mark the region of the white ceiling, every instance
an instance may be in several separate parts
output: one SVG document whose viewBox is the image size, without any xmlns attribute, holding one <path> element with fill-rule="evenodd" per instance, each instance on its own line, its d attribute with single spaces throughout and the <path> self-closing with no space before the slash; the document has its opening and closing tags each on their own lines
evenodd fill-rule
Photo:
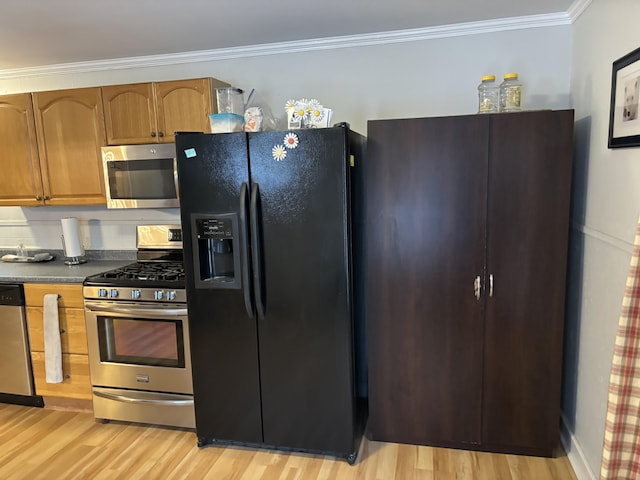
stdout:
<svg viewBox="0 0 640 480">
<path fill-rule="evenodd" d="M 439 0 L 136 0 L 0 0 L 0 70 L 175 53 L 215 50 L 227 48 L 396 31 L 481 21 L 538 15 L 566 13 L 573 4 L 583 0 Z"/>
</svg>

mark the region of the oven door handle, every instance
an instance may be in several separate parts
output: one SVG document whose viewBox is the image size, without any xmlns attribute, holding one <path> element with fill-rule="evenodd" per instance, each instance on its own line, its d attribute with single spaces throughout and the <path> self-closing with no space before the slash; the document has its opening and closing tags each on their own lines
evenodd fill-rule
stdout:
<svg viewBox="0 0 640 480">
<path fill-rule="evenodd" d="M 179 398 L 171 399 L 160 399 L 140 398 L 93 390 L 93 394 L 99 397 L 120 402 L 138 404 L 150 404 L 167 406 L 188 405 L 193 405 L 193 399 L 183 399 Z"/>
<path fill-rule="evenodd" d="M 108 305 L 104 305 L 85 303 L 86 308 L 91 311 L 95 311 L 127 315 L 134 315 L 146 317 L 163 318 L 177 316 L 187 316 L 187 308 L 159 308 L 155 307 L 151 308 L 129 307 L 125 307 Z"/>
</svg>

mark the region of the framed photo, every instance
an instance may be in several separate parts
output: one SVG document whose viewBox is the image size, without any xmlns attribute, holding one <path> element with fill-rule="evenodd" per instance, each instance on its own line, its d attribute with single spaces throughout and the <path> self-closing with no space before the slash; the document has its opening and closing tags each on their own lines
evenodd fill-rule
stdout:
<svg viewBox="0 0 640 480">
<path fill-rule="evenodd" d="M 612 83 L 608 148 L 640 146 L 640 113 L 639 109 L 640 91 L 640 47 L 617 60 L 613 62 Z"/>
</svg>

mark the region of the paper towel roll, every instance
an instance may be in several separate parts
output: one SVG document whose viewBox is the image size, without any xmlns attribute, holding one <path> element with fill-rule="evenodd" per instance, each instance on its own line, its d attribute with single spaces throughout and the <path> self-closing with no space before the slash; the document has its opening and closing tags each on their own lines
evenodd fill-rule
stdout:
<svg viewBox="0 0 640 480">
<path fill-rule="evenodd" d="M 66 257 L 79 257 L 84 255 L 84 252 L 80 236 L 78 219 L 74 217 L 66 217 L 61 219 L 64 251 Z"/>
</svg>

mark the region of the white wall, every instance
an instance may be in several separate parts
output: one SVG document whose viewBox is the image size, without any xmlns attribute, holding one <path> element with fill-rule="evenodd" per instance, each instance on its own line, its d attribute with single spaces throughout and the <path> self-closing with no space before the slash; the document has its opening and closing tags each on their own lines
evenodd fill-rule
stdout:
<svg viewBox="0 0 640 480">
<path fill-rule="evenodd" d="M 477 86 L 483 74 L 493 73 L 498 77 L 510 71 L 518 71 L 525 84 L 524 99 L 527 108 L 565 107 L 569 105 L 570 42 L 571 25 L 535 28 L 417 41 L 407 41 L 377 45 L 323 49 L 291 53 L 292 48 L 282 48 L 282 53 L 222 60 L 139 68 L 115 69 L 105 62 L 102 69 L 94 72 L 28 76 L 15 78 L 4 78 L 0 69 L 0 94 L 110 84 L 214 76 L 245 89 L 255 88 L 258 95 L 265 99 L 276 114 L 284 114 L 284 103 L 291 98 L 316 98 L 334 110 L 334 122 L 347 121 L 357 132 L 366 133 L 366 120 L 380 118 L 474 113 L 477 109 Z M 355 36 L 352 45 L 358 43 Z"/>
<path fill-rule="evenodd" d="M 142 224 L 180 224 L 179 209 L 160 209 L 156 210 L 142 209 L 115 211 L 100 207 L 31 207 L 27 208 L 11 207 L 0 207 L 0 249 L 11 249 L 22 243 L 29 249 L 62 250 L 60 218 L 74 215 L 79 219 L 82 242 L 86 250 L 136 250 L 135 239 L 136 226 Z"/>
<path fill-rule="evenodd" d="M 635 0 L 594 0 L 574 24 L 571 92 L 576 113 L 576 158 L 572 215 L 573 221 L 565 358 L 565 384 L 563 406 L 566 424 L 573 439 L 574 454 L 584 467 L 585 478 L 597 478 L 599 473 L 604 431 L 608 384 L 614 341 L 634 235 L 640 210 L 640 154 L 639 148 L 607 149 L 612 67 L 612 62 L 640 46 L 640 31 L 637 27 L 637 20 L 640 16 L 640 3 Z"/>
<path fill-rule="evenodd" d="M 373 45 L 276 54 L 151 67 L 121 69 L 106 62 L 96 71 L 83 73 L 81 67 L 61 69 L 59 73 L 40 73 L 29 70 L 17 77 L 0 74 L 0 94 L 112 84 L 213 76 L 248 90 L 252 87 L 277 116 L 283 115 L 285 102 L 291 98 L 315 98 L 334 110 L 333 122 L 347 121 L 355 131 L 365 134 L 367 119 L 394 118 L 475 113 L 477 106 L 477 85 L 482 75 L 492 73 L 499 77 L 510 71 L 518 71 L 525 85 L 523 101 L 526 108 L 567 108 L 570 104 L 569 86 L 570 80 L 571 25 L 554 26 Z M 109 211 L 99 208 L 70 208 L 52 207 L 26 208 L 0 207 L 0 247 L 13 247 L 20 238 L 32 247 L 59 248 L 59 217 L 78 216 L 87 249 L 135 249 L 135 224 L 159 221 L 179 221 L 177 211 L 146 210 L 135 214 Z"/>
</svg>

